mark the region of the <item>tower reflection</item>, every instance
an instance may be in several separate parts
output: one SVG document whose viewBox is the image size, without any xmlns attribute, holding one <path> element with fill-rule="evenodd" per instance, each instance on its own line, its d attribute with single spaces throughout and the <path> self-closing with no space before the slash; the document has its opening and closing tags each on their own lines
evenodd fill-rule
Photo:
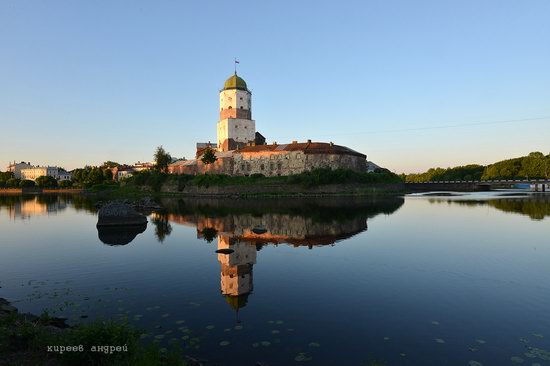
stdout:
<svg viewBox="0 0 550 366">
<path fill-rule="evenodd" d="M 264 245 L 289 245 L 312 249 L 319 246 L 333 245 L 367 230 L 367 220 L 381 213 L 390 214 L 396 211 L 404 202 L 402 196 L 382 199 L 339 199 L 305 200 L 296 199 L 288 201 L 278 200 L 255 200 L 251 201 L 219 200 L 179 200 L 177 207 L 173 206 L 173 201 L 162 202 L 165 207 L 172 205 L 167 216 L 168 221 L 188 226 L 196 226 L 197 237 L 211 243 L 217 236 L 217 259 L 220 265 L 220 290 L 226 301 L 236 313 L 238 323 L 238 310 L 246 306 L 254 288 L 253 277 L 253 268 L 257 261 L 258 252 Z"/>
</svg>

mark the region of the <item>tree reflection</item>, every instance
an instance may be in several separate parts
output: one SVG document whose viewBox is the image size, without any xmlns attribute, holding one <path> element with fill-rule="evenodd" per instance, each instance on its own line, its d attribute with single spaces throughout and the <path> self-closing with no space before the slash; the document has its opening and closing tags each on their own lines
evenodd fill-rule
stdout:
<svg viewBox="0 0 550 366">
<path fill-rule="evenodd" d="M 162 243 L 166 238 L 166 237 L 170 235 L 172 231 L 172 227 L 170 223 L 168 218 L 168 214 L 164 212 L 165 213 L 154 212 L 151 216 L 151 221 L 155 228 L 155 236 L 157 237 L 158 241 Z"/>
</svg>

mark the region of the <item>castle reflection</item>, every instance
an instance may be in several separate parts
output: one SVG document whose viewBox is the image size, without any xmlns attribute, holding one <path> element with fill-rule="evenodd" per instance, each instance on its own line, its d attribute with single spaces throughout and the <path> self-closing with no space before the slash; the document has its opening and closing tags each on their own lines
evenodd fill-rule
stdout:
<svg viewBox="0 0 550 366">
<path fill-rule="evenodd" d="M 163 214 L 164 219 L 172 223 L 196 227 L 197 237 L 210 242 L 217 238 L 217 258 L 220 265 L 220 281 L 221 293 L 232 308 L 237 311 L 246 305 L 253 290 L 253 268 L 257 261 L 257 252 L 265 245 L 278 245 L 285 244 L 312 249 L 319 246 L 333 245 L 368 229 L 367 220 L 381 213 L 390 214 L 400 208 L 404 201 L 403 197 L 390 197 L 386 198 L 310 199 L 244 201 L 214 200 L 178 200 L 175 205 L 173 200 L 163 201 L 163 206 L 167 208 L 167 213 Z"/>
</svg>

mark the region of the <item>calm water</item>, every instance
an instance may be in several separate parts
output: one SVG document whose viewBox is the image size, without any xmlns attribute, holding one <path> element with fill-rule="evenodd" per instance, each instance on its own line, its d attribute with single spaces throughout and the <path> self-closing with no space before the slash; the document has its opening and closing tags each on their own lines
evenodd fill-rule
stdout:
<svg viewBox="0 0 550 366">
<path fill-rule="evenodd" d="M 142 330 L 144 339 L 168 345 L 172 342 L 181 343 L 187 354 L 224 365 L 254 365 L 258 360 L 273 365 L 364 365 L 373 360 L 384 360 L 390 365 L 479 365 L 511 365 L 523 361 L 523 365 L 550 365 L 550 299 L 550 196 L 509 196 L 502 192 L 466 194 L 461 196 L 430 195 L 383 198 L 260 200 L 162 200 L 163 211 L 151 213 L 146 230 L 98 232 L 96 228 L 97 216 L 93 202 L 78 196 L 0 197 L 0 296 L 13 301 L 20 310 L 38 313 L 45 309 L 75 321 L 124 316 Z M 217 254 L 216 249 L 233 249 L 232 254 Z"/>
</svg>

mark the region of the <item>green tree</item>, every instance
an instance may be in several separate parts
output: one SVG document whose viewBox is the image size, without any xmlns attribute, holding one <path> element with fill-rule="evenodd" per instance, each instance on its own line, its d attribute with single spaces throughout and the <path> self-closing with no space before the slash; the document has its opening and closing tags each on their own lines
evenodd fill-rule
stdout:
<svg viewBox="0 0 550 366">
<path fill-rule="evenodd" d="M 20 179 L 15 178 L 11 178 L 6 181 L 6 187 L 9 188 L 18 188 L 20 184 Z"/>
<path fill-rule="evenodd" d="M 35 187 L 36 185 L 36 183 L 34 181 L 30 180 L 22 180 L 19 185 L 19 186 L 23 188 L 24 187 Z"/>
<path fill-rule="evenodd" d="M 116 162 L 111 161 L 107 161 L 103 163 L 101 167 L 104 168 L 111 168 L 118 167 L 122 164 L 120 164 Z"/>
<path fill-rule="evenodd" d="M 60 181 L 59 183 L 59 187 L 62 188 L 69 188 L 73 186 L 73 182 L 69 180 L 63 180 L 65 181 Z"/>
<path fill-rule="evenodd" d="M 38 186 L 42 188 L 53 188 L 57 187 L 58 183 L 56 179 L 54 177 L 50 176 L 41 176 L 35 179 L 35 181 Z"/>
<path fill-rule="evenodd" d="M 6 182 L 8 180 L 15 177 L 13 172 L 6 171 L 8 172 L 0 172 L 0 181 Z"/>
<path fill-rule="evenodd" d="M 217 159 L 215 152 L 212 148 L 208 146 L 205 150 L 202 156 L 201 160 L 203 164 L 208 165 L 214 163 Z"/>
<path fill-rule="evenodd" d="M 155 167 L 155 169 L 161 172 L 166 172 L 168 167 L 168 165 L 171 161 L 171 155 L 167 152 L 165 150 L 162 145 L 158 147 L 157 148 L 154 155 Z"/>
<path fill-rule="evenodd" d="M 109 182 L 113 180 L 113 175 L 111 170 L 109 169 L 104 169 L 103 171 L 103 175 L 104 181 L 105 181 Z"/>
</svg>

